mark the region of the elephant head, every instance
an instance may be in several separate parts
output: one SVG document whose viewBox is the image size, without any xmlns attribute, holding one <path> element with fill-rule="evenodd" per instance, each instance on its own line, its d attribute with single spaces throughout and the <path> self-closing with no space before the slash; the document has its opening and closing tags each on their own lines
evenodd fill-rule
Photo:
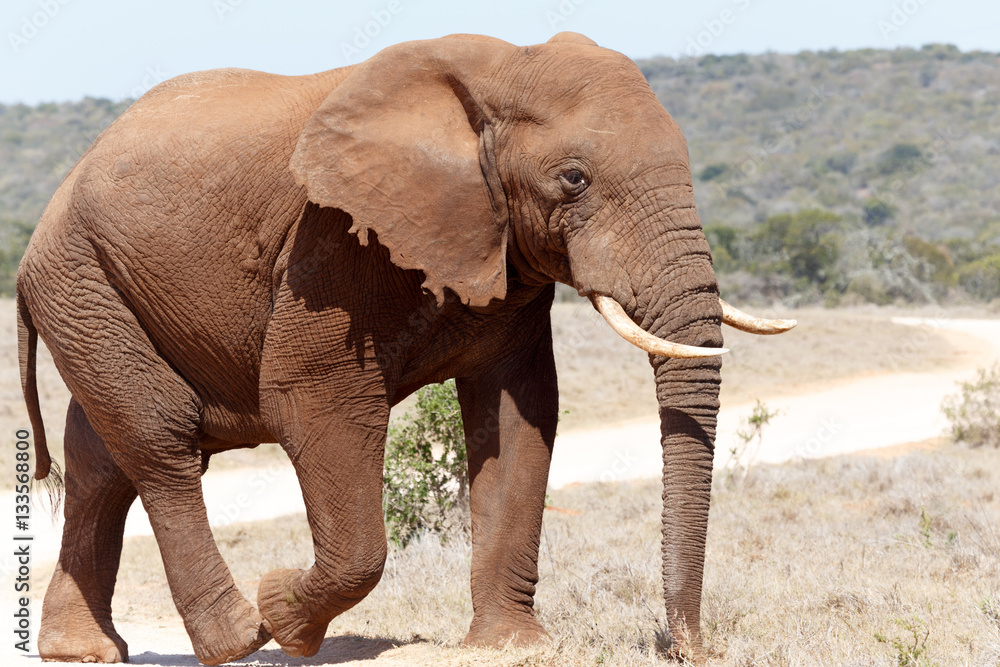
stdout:
<svg viewBox="0 0 1000 667">
<path fill-rule="evenodd" d="M 794 322 L 756 320 L 720 302 L 709 248 L 697 215 L 685 139 L 633 62 L 621 54 L 600 48 L 582 35 L 562 33 L 545 44 L 520 48 L 498 40 L 463 35 L 390 47 L 354 69 L 309 119 L 290 164 L 312 202 L 349 211 L 362 244 L 373 231 L 399 267 L 423 271 L 425 288 L 442 300 L 448 290 L 475 309 L 504 298 L 510 285 L 563 282 L 590 299 L 614 329 L 651 354 L 661 421 L 663 456 L 662 550 L 664 595 L 672 636 L 699 640 L 700 601 L 718 399 L 722 321 L 755 333 L 775 333 L 790 328 Z"/>
</svg>

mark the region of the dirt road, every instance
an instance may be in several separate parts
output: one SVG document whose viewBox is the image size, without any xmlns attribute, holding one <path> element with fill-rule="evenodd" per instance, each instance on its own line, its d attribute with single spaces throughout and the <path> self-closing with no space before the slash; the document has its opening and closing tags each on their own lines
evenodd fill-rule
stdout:
<svg viewBox="0 0 1000 667">
<path fill-rule="evenodd" d="M 948 425 L 940 409 L 943 398 L 956 391 L 956 383 L 975 377 L 975 368 L 953 368 L 935 372 L 884 374 L 841 382 L 822 390 L 795 396 L 759 397 L 769 408 L 780 413 L 766 426 L 755 462 L 778 463 L 798 458 L 816 458 L 923 441 L 941 435 Z M 607 429 L 558 436 L 549 483 L 555 488 L 577 481 L 609 481 L 660 476 L 659 420 L 653 418 Z M 1000 321 L 897 318 L 892 321 L 913 327 L 913 335 L 885 354 L 906 355 L 919 348 L 920 339 L 935 331 L 964 333 L 980 345 L 978 368 L 1000 359 Z M 731 458 L 730 449 L 740 443 L 737 432 L 743 420 L 752 414 L 753 403 L 721 406 L 715 463 L 717 469 L 726 466 Z"/>
</svg>

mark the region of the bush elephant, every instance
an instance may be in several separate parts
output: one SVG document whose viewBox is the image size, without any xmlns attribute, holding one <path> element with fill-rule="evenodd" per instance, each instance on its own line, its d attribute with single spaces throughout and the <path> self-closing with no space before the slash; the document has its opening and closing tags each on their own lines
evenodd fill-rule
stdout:
<svg viewBox="0 0 1000 667">
<path fill-rule="evenodd" d="M 378 582 L 388 553 L 380 497 L 389 408 L 423 385 L 456 377 L 468 444 L 472 527 L 472 619 L 465 644 L 531 643 L 547 636 L 533 612 L 539 540 L 558 401 L 549 313 L 556 281 L 590 298 L 616 331 L 650 352 L 663 428 L 663 583 L 670 632 L 698 649 L 700 596 L 720 377 L 721 322 L 766 334 L 788 329 L 793 322 L 756 320 L 720 302 L 709 249 L 696 212 L 685 139 L 630 59 L 567 32 L 540 46 L 518 47 L 496 39 L 464 35 L 393 45 L 361 64 L 304 77 L 231 69 L 193 73 L 164 82 L 143 96 L 94 142 L 56 191 L 38 225 L 18 271 L 17 296 L 22 384 L 36 439 L 36 478 L 48 475 L 49 463 L 34 378 L 34 355 L 40 335 L 72 394 L 65 437 L 65 527 L 59 563 L 45 597 L 38 646 L 43 659 L 127 661 L 127 646 L 112 626 L 111 607 L 127 510 L 137 495 L 150 518 L 173 598 L 200 661 L 212 665 L 249 655 L 272 637 L 292 656 L 315 654 L 331 619 L 358 603 Z M 277 570 L 262 576 L 255 606 L 240 593 L 212 538 L 199 480 L 212 454 L 265 442 L 280 442 L 298 474 L 314 542 L 316 562 L 307 570 Z"/>
</svg>

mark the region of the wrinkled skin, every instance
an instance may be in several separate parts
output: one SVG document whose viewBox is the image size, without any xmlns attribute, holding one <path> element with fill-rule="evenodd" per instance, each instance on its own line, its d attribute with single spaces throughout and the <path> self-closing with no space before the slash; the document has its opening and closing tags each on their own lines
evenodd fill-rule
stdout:
<svg viewBox="0 0 1000 667">
<path fill-rule="evenodd" d="M 37 329 L 73 395 L 66 428 L 66 524 L 60 561 L 45 598 L 38 648 L 44 659 L 126 661 L 128 648 L 114 630 L 110 612 L 125 516 L 137 494 L 148 512 L 176 604 L 200 661 L 213 665 L 249 654 L 272 637 L 292 656 L 316 653 L 330 620 L 359 602 L 379 582 L 387 552 L 380 491 L 389 408 L 422 385 L 456 377 L 468 443 L 473 540 L 472 591 L 474 614 L 465 644 L 531 643 L 547 636 L 533 613 L 539 539 L 558 402 L 549 315 L 555 281 L 614 298 L 644 330 L 676 342 L 715 348 L 722 345 L 717 285 L 695 207 L 685 140 L 631 61 L 578 35 L 563 33 L 546 44 L 524 48 L 487 38 L 460 36 L 393 46 L 360 65 L 309 76 L 284 77 L 237 69 L 195 73 L 162 83 L 137 102 L 96 141 L 59 188 L 38 225 L 17 277 L 23 361 L 31 356 Z M 663 579 L 670 634 L 700 652 L 699 614 L 720 367 L 719 359 L 681 360 L 653 357 L 664 454 Z M 300 481 L 317 555 L 312 568 L 265 573 L 254 605 L 240 594 L 212 539 L 199 482 L 211 454 L 276 440 L 287 451 Z"/>
</svg>

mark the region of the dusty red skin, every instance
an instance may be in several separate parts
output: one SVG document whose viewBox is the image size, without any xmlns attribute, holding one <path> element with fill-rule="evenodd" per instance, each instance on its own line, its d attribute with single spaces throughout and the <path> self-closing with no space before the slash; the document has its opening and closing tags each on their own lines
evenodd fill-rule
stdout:
<svg viewBox="0 0 1000 667">
<path fill-rule="evenodd" d="M 695 208 L 685 139 L 632 62 L 577 35 L 563 34 L 542 45 L 521 48 L 490 38 L 461 36 L 395 45 L 357 66 L 297 78 L 236 69 L 201 72 L 166 81 L 141 98 L 95 142 L 57 191 L 38 225 L 18 274 L 23 368 L 30 409 L 34 331 L 44 340 L 73 396 L 66 435 L 67 521 L 60 563 L 46 595 L 38 646 L 43 658 L 125 660 L 128 650 L 113 628 L 110 612 L 125 513 L 137 493 L 149 514 L 174 598 L 200 661 L 212 665 L 251 653 L 272 635 L 291 656 L 315 654 L 331 619 L 359 602 L 379 581 L 386 553 L 380 493 L 388 408 L 422 385 L 456 376 L 468 440 L 473 534 L 471 645 L 530 643 L 547 637 L 533 612 L 539 537 L 558 400 L 548 313 L 556 281 L 614 298 L 643 330 L 682 344 L 719 347 L 721 310 L 710 255 Z M 670 632 L 700 651 L 699 614 L 720 361 L 653 359 L 664 444 L 663 576 Z M 308 571 L 280 570 L 263 575 L 256 607 L 239 593 L 211 535 L 198 480 L 210 454 L 267 441 L 280 442 L 296 466 L 313 532 L 317 562 Z M 32 412 L 41 451 L 45 448 L 37 404 Z"/>
</svg>

